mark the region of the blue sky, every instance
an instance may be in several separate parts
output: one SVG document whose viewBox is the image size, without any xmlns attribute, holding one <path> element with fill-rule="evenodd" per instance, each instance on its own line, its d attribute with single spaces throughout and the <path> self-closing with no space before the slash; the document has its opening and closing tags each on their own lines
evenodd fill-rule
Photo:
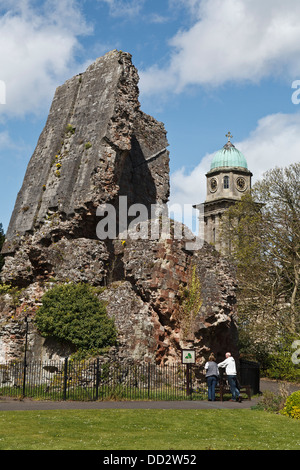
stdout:
<svg viewBox="0 0 300 470">
<path fill-rule="evenodd" d="M 260 179 L 265 171 L 276 166 L 286 166 L 300 159 L 300 0 L 169 0 L 0 0 L 0 222 L 6 230 L 29 161 L 45 123 L 56 87 L 72 76 L 83 71 L 98 57 L 113 49 L 130 52 L 140 75 L 140 95 L 141 109 L 164 123 L 168 134 L 170 156 L 171 204 L 194 204 L 205 200 L 205 174 L 208 170 L 213 154 L 226 143 L 225 135 L 229 130 L 233 135 L 233 143 L 243 152 L 254 175 L 253 181 Z"/>
</svg>

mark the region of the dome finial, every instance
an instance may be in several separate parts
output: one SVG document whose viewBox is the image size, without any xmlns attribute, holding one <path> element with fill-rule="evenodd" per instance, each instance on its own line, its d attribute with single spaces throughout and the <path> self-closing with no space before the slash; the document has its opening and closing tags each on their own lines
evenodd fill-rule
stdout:
<svg viewBox="0 0 300 470">
<path fill-rule="evenodd" d="M 214 168 L 233 167 L 247 168 L 247 162 L 244 156 L 235 146 L 231 141 L 233 137 L 230 131 L 226 135 L 228 140 L 224 146 L 215 155 L 212 161 L 211 166 L 211 170 L 216 169 Z"/>
<path fill-rule="evenodd" d="M 233 138 L 233 137 L 230 131 L 225 135 L 228 139 L 228 142 L 231 142 L 231 140 L 229 139 Z"/>
</svg>

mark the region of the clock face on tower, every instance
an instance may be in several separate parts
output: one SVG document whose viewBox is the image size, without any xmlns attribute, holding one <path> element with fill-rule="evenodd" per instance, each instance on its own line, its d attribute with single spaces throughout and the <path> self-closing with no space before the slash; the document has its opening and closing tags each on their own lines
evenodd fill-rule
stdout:
<svg viewBox="0 0 300 470">
<path fill-rule="evenodd" d="M 241 177 L 238 177 L 236 180 L 236 186 L 239 191 L 244 191 L 246 188 L 247 187 L 245 178 Z"/>
<path fill-rule="evenodd" d="M 210 182 L 210 190 L 211 192 L 215 192 L 217 189 L 218 183 L 216 178 L 212 178 Z"/>
</svg>

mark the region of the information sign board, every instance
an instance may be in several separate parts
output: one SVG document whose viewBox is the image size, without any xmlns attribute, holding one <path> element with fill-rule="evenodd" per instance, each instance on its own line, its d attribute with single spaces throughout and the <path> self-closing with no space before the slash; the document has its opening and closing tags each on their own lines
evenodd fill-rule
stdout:
<svg viewBox="0 0 300 470">
<path fill-rule="evenodd" d="M 182 363 L 185 364 L 195 364 L 195 350 L 189 349 L 185 349 L 183 350 L 182 351 Z"/>
</svg>

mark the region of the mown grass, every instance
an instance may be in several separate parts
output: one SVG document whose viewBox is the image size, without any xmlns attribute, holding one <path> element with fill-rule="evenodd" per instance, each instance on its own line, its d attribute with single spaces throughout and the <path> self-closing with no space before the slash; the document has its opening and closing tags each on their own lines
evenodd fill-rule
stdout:
<svg viewBox="0 0 300 470">
<path fill-rule="evenodd" d="M 300 450 L 300 422 L 284 416 L 253 410 L 64 410 L 62 411 L 8 411 L 0 412 L 0 450 L 203 450 L 207 449 L 224 450 Z"/>
</svg>

